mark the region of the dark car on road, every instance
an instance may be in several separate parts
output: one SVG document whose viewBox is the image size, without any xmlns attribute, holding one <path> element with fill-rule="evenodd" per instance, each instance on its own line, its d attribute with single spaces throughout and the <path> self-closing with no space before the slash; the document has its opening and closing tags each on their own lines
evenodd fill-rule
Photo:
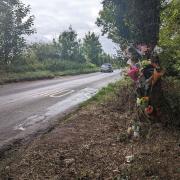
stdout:
<svg viewBox="0 0 180 180">
<path fill-rule="evenodd" d="M 111 64 L 110 63 L 106 63 L 102 65 L 101 68 L 101 72 L 113 72 L 113 68 Z"/>
</svg>

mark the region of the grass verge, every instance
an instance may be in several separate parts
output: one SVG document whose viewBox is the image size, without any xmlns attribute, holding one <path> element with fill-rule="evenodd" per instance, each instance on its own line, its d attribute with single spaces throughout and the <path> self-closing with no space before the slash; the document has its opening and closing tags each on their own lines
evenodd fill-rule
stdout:
<svg viewBox="0 0 180 180">
<path fill-rule="evenodd" d="M 111 98 L 115 98 L 121 88 L 129 86 L 131 84 L 131 80 L 129 78 L 125 78 L 127 79 L 123 79 L 118 81 L 117 82 L 108 84 L 109 85 L 103 88 L 94 96 L 85 102 L 81 103 L 80 107 L 86 106 L 91 103 L 99 103 L 97 104 L 108 102 L 106 101 L 113 99 Z"/>
<path fill-rule="evenodd" d="M 10 83 L 14 82 L 29 81 L 38 80 L 47 79 L 51 79 L 55 77 L 62 76 L 73 75 L 86 74 L 96 72 L 100 71 L 99 70 L 99 68 L 94 68 L 92 69 L 86 69 L 72 70 L 68 70 L 59 72 L 43 71 L 32 72 L 16 73 L 1 73 L 0 80 L 0 84 Z"/>
</svg>

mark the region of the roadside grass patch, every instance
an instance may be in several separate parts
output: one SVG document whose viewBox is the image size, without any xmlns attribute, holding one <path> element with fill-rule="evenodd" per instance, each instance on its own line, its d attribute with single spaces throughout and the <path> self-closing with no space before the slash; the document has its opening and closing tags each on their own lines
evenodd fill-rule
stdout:
<svg viewBox="0 0 180 180">
<path fill-rule="evenodd" d="M 121 88 L 125 87 L 130 86 L 131 82 L 132 81 L 128 78 L 123 78 L 125 79 L 122 79 L 113 83 L 108 84 L 107 86 L 101 89 L 98 93 L 88 100 L 80 105 L 82 107 L 88 105 L 90 103 L 103 103 L 107 101 L 113 99 L 111 98 L 116 97 L 119 92 Z"/>
<path fill-rule="evenodd" d="M 16 73 L 3 73 L 0 78 L 0 84 L 9 83 L 15 82 L 26 81 L 38 80 L 43 79 L 51 79 L 55 77 L 50 71 L 40 71 L 36 72 L 32 72 Z"/>
<path fill-rule="evenodd" d="M 14 82 L 29 81 L 37 80 L 48 79 L 52 79 L 56 77 L 62 76 L 73 75 L 87 74 L 89 73 L 98 72 L 99 70 L 99 68 L 94 68 L 90 69 L 84 68 L 86 69 L 76 69 L 72 70 L 58 71 L 54 72 L 50 71 L 38 71 L 30 72 L 12 73 L 7 73 L 1 72 L 0 79 L 0 84 L 10 83 Z"/>
</svg>

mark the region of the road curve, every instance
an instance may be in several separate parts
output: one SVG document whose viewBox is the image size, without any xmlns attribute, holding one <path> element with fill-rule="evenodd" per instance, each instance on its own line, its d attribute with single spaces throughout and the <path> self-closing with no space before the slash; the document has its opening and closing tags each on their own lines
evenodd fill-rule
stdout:
<svg viewBox="0 0 180 180">
<path fill-rule="evenodd" d="M 47 126 L 60 116 L 72 109 L 82 102 L 85 101 L 97 93 L 97 91 L 108 84 L 108 83 L 113 82 L 121 78 L 119 69 L 111 73 L 95 73 L 83 75 L 64 77 L 51 80 L 47 80 L 31 82 L 16 83 L 12 84 L 4 85 L 0 86 L 0 149 L 15 139 L 22 138 L 31 134 L 35 132 L 43 127 Z"/>
</svg>

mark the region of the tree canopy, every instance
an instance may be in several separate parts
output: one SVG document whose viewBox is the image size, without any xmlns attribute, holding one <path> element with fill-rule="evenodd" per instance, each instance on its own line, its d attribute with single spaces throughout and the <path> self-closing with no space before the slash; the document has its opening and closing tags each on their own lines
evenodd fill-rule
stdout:
<svg viewBox="0 0 180 180">
<path fill-rule="evenodd" d="M 78 38 L 77 37 L 77 33 L 73 30 L 71 26 L 70 25 L 69 29 L 63 32 L 59 35 L 58 44 L 57 44 L 59 48 L 60 55 L 62 59 L 70 60 L 73 59 L 74 56 L 78 50 L 79 46 Z"/>
<path fill-rule="evenodd" d="M 100 61 L 100 57 L 102 53 L 103 52 L 101 43 L 99 41 L 99 36 L 98 36 L 93 32 L 94 33 L 88 32 L 85 36 L 85 38 L 83 40 L 83 48 L 85 57 L 87 62 L 91 62 L 98 65 L 100 64 L 99 59 Z"/>
<path fill-rule="evenodd" d="M 24 48 L 25 44 L 25 35 L 29 35 L 35 32 L 35 30 L 31 27 L 33 26 L 34 16 L 30 16 L 30 8 L 29 6 L 25 6 L 23 3 L 18 0 L 2 0 L 0 3 L 0 63 L 4 65 L 10 64 L 15 61 L 18 56 L 20 55 Z"/>
<path fill-rule="evenodd" d="M 99 17 L 96 22 L 97 26 L 102 27 L 102 34 L 108 34 L 108 37 L 114 41 L 114 42 L 120 44 L 122 48 L 123 46 L 131 43 L 134 44 L 143 44 L 141 43 L 147 44 L 156 45 L 159 39 L 160 16 L 161 3 L 160 0 L 103 0 L 102 2 L 103 6 L 103 10 L 99 12 Z"/>
<path fill-rule="evenodd" d="M 162 23 L 160 31 L 160 39 L 159 44 L 163 49 L 163 53 L 161 54 L 162 62 L 164 66 L 167 70 L 169 74 L 173 75 L 177 75 L 180 71 L 180 45 L 180 1 L 178 0 L 172 0 L 166 5 L 161 14 L 161 19 Z"/>
</svg>

